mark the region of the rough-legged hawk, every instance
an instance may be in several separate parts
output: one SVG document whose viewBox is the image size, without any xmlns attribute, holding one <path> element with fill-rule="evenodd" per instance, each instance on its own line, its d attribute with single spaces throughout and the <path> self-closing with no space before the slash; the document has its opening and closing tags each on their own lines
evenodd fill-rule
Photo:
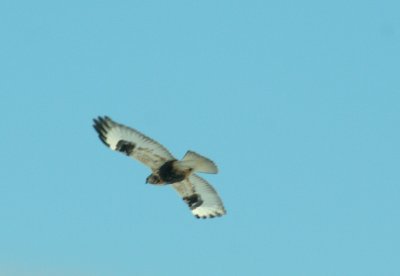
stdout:
<svg viewBox="0 0 400 276">
<path fill-rule="evenodd" d="M 211 173 L 217 173 L 218 170 L 214 162 L 192 151 L 187 151 L 182 160 L 175 159 L 171 153 L 164 147 L 160 144 L 136 130 L 115 122 L 108 117 L 98 117 L 94 122 L 94 127 L 103 143 L 113 150 L 121 152 L 145 164 L 152 170 L 152 174 L 147 177 L 146 183 L 157 185 L 164 185 L 171 184 L 189 206 L 194 216 L 198 218 L 210 218 L 224 215 L 226 212 L 222 202 L 214 188 L 207 181 L 195 174 L 196 172 Z"/>
</svg>

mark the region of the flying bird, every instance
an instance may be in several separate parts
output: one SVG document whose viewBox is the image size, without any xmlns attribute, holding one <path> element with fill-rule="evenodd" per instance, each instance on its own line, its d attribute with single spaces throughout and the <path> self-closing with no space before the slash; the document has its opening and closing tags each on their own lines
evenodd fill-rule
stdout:
<svg viewBox="0 0 400 276">
<path fill-rule="evenodd" d="M 225 215 L 226 211 L 222 202 L 215 189 L 205 180 L 195 173 L 207 173 L 216 174 L 218 169 L 214 162 L 207 158 L 193 151 L 187 151 L 182 160 L 178 160 L 162 145 L 133 128 L 117 123 L 107 116 L 99 117 L 94 120 L 94 128 L 97 132 L 100 139 L 105 145 L 111 149 L 122 153 L 139 161 L 149 167 L 152 172 L 146 179 L 146 183 L 157 185 L 171 185 L 178 193 L 188 205 L 193 215 L 198 218 L 211 218 Z"/>
</svg>

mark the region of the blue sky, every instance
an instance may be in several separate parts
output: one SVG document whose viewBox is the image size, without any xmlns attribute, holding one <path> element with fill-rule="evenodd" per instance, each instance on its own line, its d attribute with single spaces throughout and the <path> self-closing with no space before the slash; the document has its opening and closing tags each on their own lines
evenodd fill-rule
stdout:
<svg viewBox="0 0 400 276">
<path fill-rule="evenodd" d="M 400 22 L 399 1 L 75 1 L 4 1 L 0 2 L 0 113 L 2 120 L 0 166 L 0 275 L 65 275 L 272 275 L 285 276 L 400 275 L 400 185 L 400 129 Z M 214 160 L 220 168 L 220 174 L 205 176 L 218 190 L 226 205 L 227 217 L 210 220 L 196 220 L 172 188 L 144 185 L 149 169 L 132 160 L 107 149 L 97 138 L 90 121 L 97 115 L 109 115 L 115 120 L 138 129 L 167 146 L 174 155 L 181 157 L 190 148 Z"/>
</svg>

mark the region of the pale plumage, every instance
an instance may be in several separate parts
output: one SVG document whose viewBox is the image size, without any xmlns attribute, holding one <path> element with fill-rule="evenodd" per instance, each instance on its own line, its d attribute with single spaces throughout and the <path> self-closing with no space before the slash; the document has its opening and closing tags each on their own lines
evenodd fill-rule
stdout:
<svg viewBox="0 0 400 276">
<path fill-rule="evenodd" d="M 152 170 L 152 174 L 146 178 L 146 182 L 157 185 L 164 185 L 171 184 L 189 206 L 194 216 L 198 218 L 210 218 L 224 215 L 226 212 L 222 202 L 214 188 L 207 181 L 195 174 L 195 172 L 216 173 L 219 171 L 213 161 L 192 151 L 188 151 L 185 155 L 182 160 L 178 160 L 163 146 L 157 142 L 134 129 L 115 122 L 108 117 L 98 117 L 94 122 L 94 127 L 103 143 L 113 150 L 121 152 L 139 161 L 148 166 Z"/>
</svg>

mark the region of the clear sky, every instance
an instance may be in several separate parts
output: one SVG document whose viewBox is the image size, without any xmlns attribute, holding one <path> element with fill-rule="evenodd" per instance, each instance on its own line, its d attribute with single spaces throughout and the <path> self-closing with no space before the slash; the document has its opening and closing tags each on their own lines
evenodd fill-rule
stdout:
<svg viewBox="0 0 400 276">
<path fill-rule="evenodd" d="M 347 1 L 260 1 L 76 1 L 27 1 L 1 0 L 0 5 L 0 103 L 1 126 L 0 181 L 0 275 L 10 276 L 91 275 L 234 275 L 337 276 L 400 275 L 400 2 L 395 0 Z M 92 118 L 105 114 L 117 121 L 132 126 L 159 141 L 180 159 L 189 148 L 214 160 L 219 165 L 219 175 L 204 175 L 216 188 L 223 199 L 228 213 L 225 217 L 209 220 L 196 220 L 172 188 L 144 185 L 150 170 L 140 164 L 108 149 L 98 139 L 92 127 Z"/>
</svg>

